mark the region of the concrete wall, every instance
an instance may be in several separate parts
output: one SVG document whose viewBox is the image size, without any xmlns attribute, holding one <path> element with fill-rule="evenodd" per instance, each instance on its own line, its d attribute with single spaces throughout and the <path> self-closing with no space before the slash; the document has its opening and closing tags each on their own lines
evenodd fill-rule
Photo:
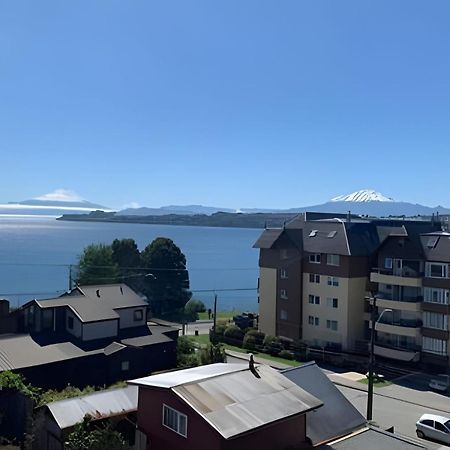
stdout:
<svg viewBox="0 0 450 450">
<path fill-rule="evenodd" d="M 131 328 L 131 327 L 142 326 L 146 324 L 146 308 L 142 307 L 136 308 L 124 308 L 115 310 L 119 315 L 120 319 L 119 324 L 120 329 Z M 142 311 L 142 319 L 136 322 L 134 318 L 135 311 Z"/>
<path fill-rule="evenodd" d="M 82 340 L 85 341 L 104 338 L 117 336 L 118 332 L 118 320 L 114 319 L 100 322 L 83 323 Z"/>
<path fill-rule="evenodd" d="M 260 274 L 259 297 L 260 300 L 259 307 L 259 329 L 267 335 L 276 335 L 276 324 L 277 306 L 276 302 L 277 296 L 277 269 L 273 268 L 260 267 Z"/>
</svg>

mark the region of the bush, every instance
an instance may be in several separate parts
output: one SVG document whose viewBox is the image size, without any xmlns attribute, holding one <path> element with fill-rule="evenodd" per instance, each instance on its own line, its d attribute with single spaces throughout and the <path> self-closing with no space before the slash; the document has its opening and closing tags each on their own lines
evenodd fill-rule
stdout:
<svg viewBox="0 0 450 450">
<path fill-rule="evenodd" d="M 243 341 L 244 335 L 243 331 L 237 326 L 235 325 L 229 325 L 225 330 L 223 336 L 223 341 L 230 344 L 230 345 L 241 346 Z"/>
<path fill-rule="evenodd" d="M 243 341 L 243 348 L 245 348 L 249 350 L 255 350 L 259 351 L 262 350 L 265 336 L 265 333 L 261 332 L 257 330 L 251 329 L 245 335 Z"/>
<path fill-rule="evenodd" d="M 226 356 L 224 348 L 220 343 L 215 345 L 210 343 L 207 347 L 200 349 L 200 362 L 202 365 L 216 363 L 221 363 L 226 362 Z"/>
<path fill-rule="evenodd" d="M 294 356 L 292 352 L 287 350 L 281 350 L 278 356 L 284 359 L 291 360 L 295 359 L 294 358 Z"/>
<path fill-rule="evenodd" d="M 224 321 L 218 321 L 216 324 L 216 332 L 214 336 L 213 328 L 211 328 L 209 334 L 210 338 L 210 342 L 216 344 L 219 342 L 223 341 L 224 332 L 228 324 Z"/>
<path fill-rule="evenodd" d="M 282 345 L 280 339 L 276 337 L 268 335 L 264 339 L 263 346 L 264 344 L 264 352 L 265 352 L 273 356 L 277 356 L 282 350 L 284 350 Z"/>
<path fill-rule="evenodd" d="M 192 367 L 198 365 L 198 360 L 197 356 L 195 352 L 195 347 L 192 341 L 186 336 L 180 336 L 177 341 L 177 367 Z"/>
<path fill-rule="evenodd" d="M 204 303 L 200 300 L 192 299 L 186 303 L 184 309 L 186 320 L 191 321 L 196 321 L 198 318 L 198 313 L 201 312 L 205 312 L 206 310 Z"/>
</svg>

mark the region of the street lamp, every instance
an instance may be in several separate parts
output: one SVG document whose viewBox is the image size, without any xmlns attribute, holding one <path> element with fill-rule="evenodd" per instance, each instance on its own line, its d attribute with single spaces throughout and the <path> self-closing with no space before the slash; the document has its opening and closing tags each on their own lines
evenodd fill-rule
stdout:
<svg viewBox="0 0 450 450">
<path fill-rule="evenodd" d="M 370 350 L 370 355 L 368 377 L 368 388 L 367 411 L 367 419 L 368 421 L 372 420 L 373 404 L 373 379 L 374 357 L 374 346 L 376 326 L 378 324 L 384 313 L 388 312 L 392 312 L 392 309 L 384 309 L 375 321 L 376 313 L 376 298 L 375 296 L 370 299 L 372 300 L 371 319 L 372 329 L 371 327 Z"/>
</svg>

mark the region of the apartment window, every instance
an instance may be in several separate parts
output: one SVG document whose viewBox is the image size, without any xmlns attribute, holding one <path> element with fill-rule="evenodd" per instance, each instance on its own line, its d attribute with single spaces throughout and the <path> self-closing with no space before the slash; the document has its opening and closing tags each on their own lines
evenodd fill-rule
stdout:
<svg viewBox="0 0 450 450">
<path fill-rule="evenodd" d="M 309 295 L 309 302 L 310 304 L 314 304 L 319 305 L 320 303 L 320 296 Z"/>
<path fill-rule="evenodd" d="M 318 326 L 319 324 L 319 318 L 314 316 L 310 316 L 312 315 L 308 316 L 308 323 L 309 325 Z"/>
<path fill-rule="evenodd" d="M 445 340 L 436 339 L 427 337 L 423 337 L 422 340 L 422 350 L 427 352 L 445 356 L 447 355 L 447 341 Z"/>
<path fill-rule="evenodd" d="M 68 328 L 72 330 L 74 327 L 74 318 L 70 316 L 68 318 L 67 324 Z"/>
<path fill-rule="evenodd" d="M 340 264 L 340 256 L 336 254 L 327 254 L 327 265 L 339 266 Z"/>
<path fill-rule="evenodd" d="M 134 311 L 134 321 L 142 321 L 143 319 L 143 310 L 139 309 Z"/>
<path fill-rule="evenodd" d="M 384 268 L 387 269 L 392 269 L 393 267 L 393 259 L 389 257 L 387 257 L 386 259 L 385 257 L 384 264 Z"/>
<path fill-rule="evenodd" d="M 122 361 L 121 364 L 121 370 L 124 371 L 128 371 L 129 369 L 129 361 Z"/>
<path fill-rule="evenodd" d="M 339 286 L 339 278 L 337 277 L 328 277 L 327 282 L 328 285 L 331 286 Z"/>
<path fill-rule="evenodd" d="M 281 269 L 280 270 L 280 278 L 285 279 L 289 278 L 288 277 L 288 274 L 287 269 L 283 268 Z"/>
<path fill-rule="evenodd" d="M 280 311 L 280 319 L 283 320 L 287 320 L 287 311 L 282 309 Z"/>
<path fill-rule="evenodd" d="M 423 326 L 430 328 L 433 328 L 443 330 L 448 330 L 448 316 L 445 314 L 441 314 L 432 312 L 425 311 L 423 314 Z"/>
<path fill-rule="evenodd" d="M 327 320 L 326 326 L 328 330 L 329 329 L 330 329 L 334 331 L 337 331 L 338 327 L 338 322 L 335 320 Z"/>
<path fill-rule="evenodd" d="M 309 262 L 311 263 L 320 264 L 321 262 L 321 255 L 320 253 L 316 253 L 314 254 L 310 254 L 309 257 Z"/>
<path fill-rule="evenodd" d="M 309 274 L 309 281 L 312 283 L 318 283 L 319 285 L 320 281 L 320 275 L 318 274 Z"/>
<path fill-rule="evenodd" d="M 314 317 L 314 324 L 315 326 L 319 326 L 319 317 Z"/>
<path fill-rule="evenodd" d="M 187 416 L 172 408 L 164 404 L 163 405 L 163 425 L 174 431 L 182 436 L 187 437 Z"/>
<path fill-rule="evenodd" d="M 281 249 L 280 252 L 280 259 L 287 259 L 288 257 L 288 250 L 286 249 Z"/>
<path fill-rule="evenodd" d="M 336 298 L 327 298 L 327 306 L 330 307 L 334 308 L 338 308 L 338 299 Z"/>
<path fill-rule="evenodd" d="M 424 302 L 443 304 L 448 305 L 450 301 L 450 290 L 444 290 L 446 289 L 425 287 L 424 290 Z"/>
<path fill-rule="evenodd" d="M 449 265 L 445 263 L 433 263 L 427 262 L 425 266 L 425 269 L 426 277 L 437 278 L 448 278 L 449 273 L 448 269 Z"/>
<path fill-rule="evenodd" d="M 283 299 L 288 299 L 287 290 L 285 289 L 281 289 L 280 292 L 280 298 Z"/>
</svg>

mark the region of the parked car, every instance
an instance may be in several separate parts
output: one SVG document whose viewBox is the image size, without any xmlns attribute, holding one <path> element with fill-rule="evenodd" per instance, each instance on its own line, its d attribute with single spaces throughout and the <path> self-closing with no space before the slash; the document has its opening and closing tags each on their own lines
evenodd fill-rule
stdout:
<svg viewBox="0 0 450 450">
<path fill-rule="evenodd" d="M 448 391 L 450 387 L 450 376 L 445 374 L 440 374 L 429 382 L 429 386 L 431 389 L 439 391 L 444 392 Z"/>
<path fill-rule="evenodd" d="M 432 414 L 423 414 L 420 418 L 416 423 L 416 433 L 419 438 L 427 438 L 439 441 L 443 443 L 450 444 L 450 419 L 445 417 Z"/>
</svg>

